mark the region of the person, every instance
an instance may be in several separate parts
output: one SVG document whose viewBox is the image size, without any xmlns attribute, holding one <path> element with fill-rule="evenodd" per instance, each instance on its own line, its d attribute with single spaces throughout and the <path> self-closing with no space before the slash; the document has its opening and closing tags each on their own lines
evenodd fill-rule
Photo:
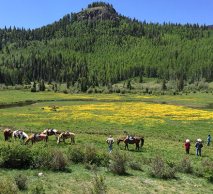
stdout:
<svg viewBox="0 0 213 194">
<path fill-rule="evenodd" d="M 106 142 L 108 143 L 109 153 L 111 153 L 113 148 L 114 139 L 113 138 L 111 134 L 107 139 Z"/>
<path fill-rule="evenodd" d="M 185 148 L 186 154 L 189 154 L 190 148 L 190 140 L 188 139 L 186 139 L 184 146 L 185 144 Z"/>
<path fill-rule="evenodd" d="M 195 146 L 196 148 L 196 154 L 197 156 L 201 156 L 201 151 L 203 146 L 202 141 L 201 139 L 197 139 Z"/>
<path fill-rule="evenodd" d="M 211 135 L 209 134 L 207 138 L 207 146 L 210 146 L 211 139 Z"/>
</svg>

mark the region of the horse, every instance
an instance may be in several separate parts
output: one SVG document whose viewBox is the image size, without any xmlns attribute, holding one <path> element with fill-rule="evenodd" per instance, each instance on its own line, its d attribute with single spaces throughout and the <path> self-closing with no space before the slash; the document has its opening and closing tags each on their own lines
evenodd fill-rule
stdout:
<svg viewBox="0 0 213 194">
<path fill-rule="evenodd" d="M 57 135 L 62 134 L 57 130 L 52 128 L 50 129 L 46 129 L 41 133 L 48 135 L 48 136 L 55 135 L 55 136 L 57 140 Z"/>
<path fill-rule="evenodd" d="M 74 145 L 75 141 L 75 134 L 70 132 L 62 132 L 58 137 L 57 143 L 58 145 L 61 141 L 61 138 L 65 144 L 65 139 L 66 139 L 70 138 L 71 140 L 71 145 L 73 143 Z"/>
<path fill-rule="evenodd" d="M 6 129 L 5 128 L 3 132 L 4 134 L 5 141 L 9 141 L 10 138 L 12 138 L 12 133 L 13 133 L 11 129 L 7 128 Z"/>
<path fill-rule="evenodd" d="M 28 137 L 28 135 L 24 132 L 21 130 L 16 130 L 14 131 L 13 131 L 12 135 L 15 140 L 17 139 L 15 138 L 19 138 L 21 140 L 27 139 Z"/>
<path fill-rule="evenodd" d="M 48 139 L 48 135 L 42 133 L 40 134 L 32 134 L 26 139 L 25 144 L 25 145 L 28 144 L 29 140 L 30 142 L 31 140 L 32 144 L 36 142 L 44 140 L 46 143 Z"/>
<path fill-rule="evenodd" d="M 128 137 L 123 137 L 117 138 L 117 145 L 119 145 L 122 140 L 125 144 L 125 150 L 128 149 L 129 151 L 128 144 L 136 144 L 136 150 L 139 150 L 141 146 L 141 149 L 142 148 L 144 144 L 144 138 L 143 136 L 139 137 L 138 136 L 136 137 L 131 138 L 133 139 L 126 138 Z M 141 145 L 140 144 L 141 141 Z"/>
</svg>

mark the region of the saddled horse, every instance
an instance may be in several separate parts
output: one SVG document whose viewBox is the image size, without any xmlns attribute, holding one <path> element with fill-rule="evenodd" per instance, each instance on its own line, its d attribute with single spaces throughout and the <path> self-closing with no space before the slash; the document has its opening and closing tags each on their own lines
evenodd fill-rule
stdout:
<svg viewBox="0 0 213 194">
<path fill-rule="evenodd" d="M 9 141 L 10 139 L 11 137 L 12 139 L 12 135 L 13 131 L 11 129 L 8 128 L 4 129 L 3 134 L 4 132 L 4 135 L 5 141 Z"/>
<path fill-rule="evenodd" d="M 24 140 L 28 138 L 28 136 L 24 131 L 20 130 L 16 130 L 14 131 L 13 131 L 12 135 L 15 140 L 18 138 L 21 140 Z"/>
<path fill-rule="evenodd" d="M 136 144 L 136 150 L 139 150 L 141 146 L 141 148 L 142 148 L 144 144 L 144 137 L 142 136 L 140 137 L 136 136 L 130 139 L 131 138 L 127 138 L 126 136 L 124 137 L 117 138 L 117 144 L 119 145 L 122 140 L 125 144 L 125 149 L 126 149 L 130 150 L 128 148 L 128 144 Z"/>
<path fill-rule="evenodd" d="M 73 143 L 74 145 L 75 141 L 75 134 L 70 132 L 62 132 L 58 137 L 57 143 L 58 145 L 61 141 L 61 139 L 64 143 L 66 138 L 67 140 L 69 137 L 71 141 L 71 145 Z"/>
<path fill-rule="evenodd" d="M 41 133 L 46 134 L 49 136 L 53 135 L 62 134 L 57 130 L 52 128 L 50 129 L 46 129 Z"/>
<path fill-rule="evenodd" d="M 36 142 L 44 140 L 46 143 L 48 139 L 48 135 L 42 133 L 40 134 L 32 134 L 26 139 L 25 144 L 25 145 L 28 144 L 29 140 L 30 142 L 31 140 L 32 144 Z"/>
<path fill-rule="evenodd" d="M 57 130 L 52 128 L 50 129 L 45 129 L 42 133 L 47 135 L 50 136 L 55 135 L 55 136 L 57 140 L 57 136 L 60 134 L 62 134 Z"/>
</svg>

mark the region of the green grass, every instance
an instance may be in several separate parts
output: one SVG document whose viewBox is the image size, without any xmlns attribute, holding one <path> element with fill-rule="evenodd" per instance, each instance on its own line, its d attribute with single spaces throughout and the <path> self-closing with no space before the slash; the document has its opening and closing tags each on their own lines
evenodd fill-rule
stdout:
<svg viewBox="0 0 213 194">
<path fill-rule="evenodd" d="M 114 138 L 123 135 L 125 130 L 132 134 L 141 134 L 145 136 L 145 144 L 143 149 L 137 153 L 134 146 L 130 144 L 130 151 L 125 151 L 123 143 L 119 147 L 114 143 L 114 151 L 118 150 L 126 154 L 142 165 L 142 171 L 137 171 L 127 168 L 128 176 L 118 176 L 108 172 L 106 168 L 102 167 L 98 168 L 97 175 L 102 175 L 107 186 L 107 193 L 209 193 L 213 193 L 213 185 L 207 181 L 206 175 L 203 177 L 199 177 L 194 174 L 177 173 L 177 179 L 169 180 L 164 180 L 153 178 L 149 175 L 150 169 L 149 160 L 159 155 L 167 161 L 177 164 L 185 157 L 185 153 L 183 145 L 184 138 L 191 138 L 192 142 L 189 158 L 194 168 L 201 168 L 204 161 L 209 160 L 213 161 L 213 146 L 207 147 L 204 141 L 203 156 L 200 158 L 195 157 L 194 140 L 199 137 L 205 141 L 210 132 L 213 137 L 212 130 L 212 126 L 213 120 L 174 120 L 169 117 L 164 118 L 164 123 L 155 122 L 150 125 L 145 123 L 143 115 L 137 122 L 127 123 L 119 119 L 119 115 L 109 110 L 100 109 L 79 111 L 78 113 L 91 113 L 98 116 L 87 119 L 81 116 L 75 115 L 75 107 L 94 105 L 101 106 L 103 103 L 108 104 L 114 103 L 122 108 L 126 105 L 126 102 L 136 103 L 141 102 L 151 103 L 172 104 L 179 106 L 192 107 L 195 109 L 201 109 L 212 113 L 213 109 L 205 107 L 213 103 L 212 94 L 207 94 L 199 93 L 186 95 L 170 96 L 144 96 L 125 94 L 127 95 L 114 95 L 116 94 L 105 95 L 101 94 L 91 95 L 80 94 L 76 95 L 47 92 L 41 93 L 33 93 L 26 91 L 0 91 L 0 104 L 8 104 L 22 101 L 31 100 L 35 101 L 42 100 L 41 102 L 26 106 L 1 109 L 0 116 L 0 128 L 8 127 L 24 129 L 27 133 L 34 132 L 40 132 L 46 128 L 55 128 L 62 131 L 69 129 L 76 134 L 76 145 L 64 144 L 56 145 L 56 141 L 54 137 L 49 138 L 48 146 L 60 148 L 65 153 L 69 147 L 94 145 L 100 153 L 107 153 L 107 145 L 105 141 L 108 135 L 112 134 Z M 0 177 L 13 177 L 20 172 L 28 176 L 28 186 L 31 187 L 38 182 L 44 185 L 45 191 L 49 193 L 89 193 L 94 186 L 94 172 L 90 170 L 86 170 L 83 165 L 70 164 L 71 172 L 62 172 L 58 173 L 47 170 L 16 170 L 0 169 Z M 118 119 L 114 121 L 102 120 L 105 116 L 111 114 Z M 47 112 L 42 108 L 54 106 L 58 106 L 59 110 Z M 41 178 L 37 175 L 41 171 L 45 174 Z M 0 138 L 0 142 L 4 140 L 1 132 Z M 70 107 L 67 109 L 60 109 L 62 107 Z M 71 101 L 62 101 L 65 99 Z M 43 144 L 43 141 L 37 144 Z M 24 194 L 29 191 L 23 191 Z M 131 115 L 126 115 L 127 118 Z"/>
</svg>

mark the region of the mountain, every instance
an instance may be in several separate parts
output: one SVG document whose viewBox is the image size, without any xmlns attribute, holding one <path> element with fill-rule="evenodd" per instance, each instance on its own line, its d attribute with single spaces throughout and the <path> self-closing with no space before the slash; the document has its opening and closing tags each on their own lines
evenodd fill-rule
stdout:
<svg viewBox="0 0 213 194">
<path fill-rule="evenodd" d="M 53 81 L 63 83 L 67 83 L 67 86 L 74 85 L 79 86 L 80 90 L 85 91 L 90 87 L 105 85 L 109 85 L 135 77 L 149 77 L 158 78 L 162 80 L 170 80 L 177 81 L 178 90 L 182 90 L 185 82 L 193 83 L 203 79 L 213 82 L 213 31 L 206 26 L 193 25 L 167 24 L 163 25 L 143 22 L 123 16 L 116 12 L 112 5 L 101 2 L 94 2 L 80 12 L 68 14 L 58 21 L 46 26 L 32 30 L 13 28 L 0 29 L 0 83 L 4 83 L 8 85 L 20 84 L 43 80 L 49 82 Z"/>
</svg>

